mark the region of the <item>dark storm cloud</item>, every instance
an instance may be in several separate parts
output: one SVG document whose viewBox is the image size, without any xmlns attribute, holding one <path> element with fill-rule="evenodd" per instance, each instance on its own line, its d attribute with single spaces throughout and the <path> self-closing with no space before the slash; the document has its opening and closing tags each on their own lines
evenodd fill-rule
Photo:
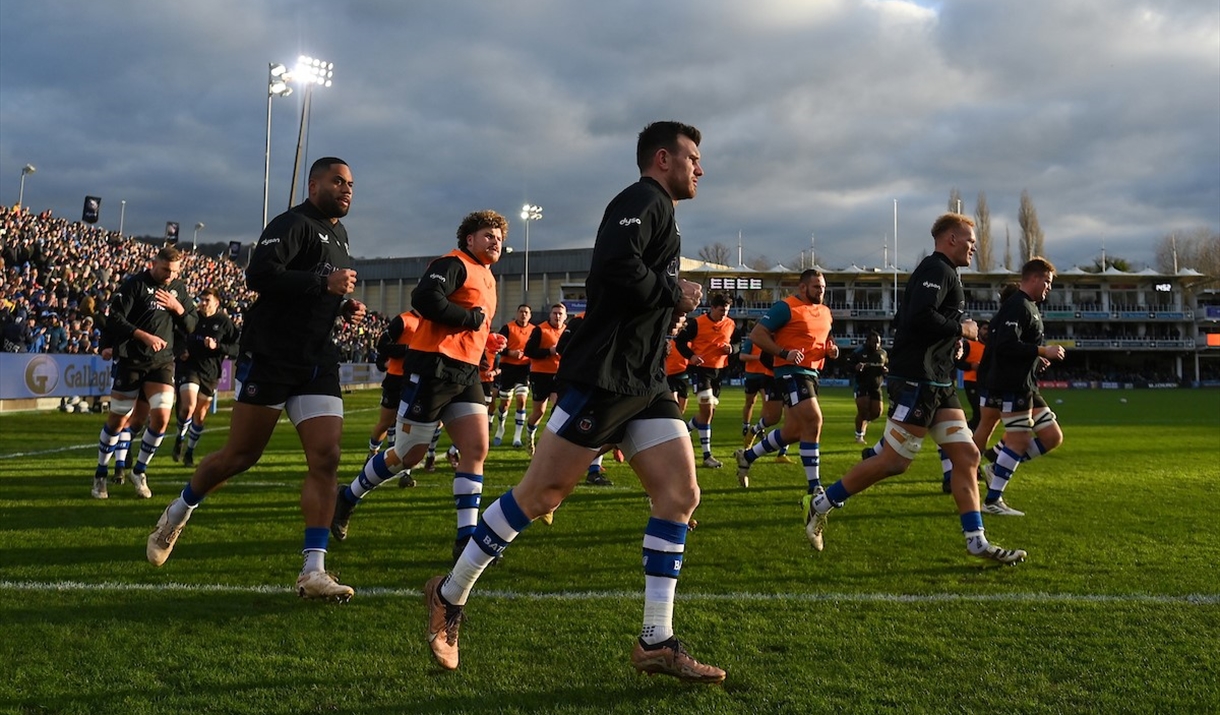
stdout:
<svg viewBox="0 0 1220 715">
<path fill-rule="evenodd" d="M 987 193 L 1000 252 L 1005 228 L 1018 237 L 1017 209 L 1022 189 L 1033 196 L 1052 260 L 1062 265 L 1091 261 L 1104 239 L 1108 253 L 1150 262 L 1152 242 L 1167 232 L 1220 223 L 1220 10 L 1204 3 L 1074 2 L 670 2 L 561 3 L 245 1 L 174 4 L 137 0 L 91 3 L 54 1 L 0 4 L 0 200 L 15 201 L 21 165 L 37 165 L 26 186 L 27 204 L 74 216 L 85 193 L 103 196 L 102 224 L 117 228 L 119 200 L 127 200 L 126 231 L 159 235 L 166 220 L 207 223 L 207 241 L 253 240 L 261 217 L 267 64 L 311 53 L 335 62 L 335 85 L 315 92 L 307 155 L 342 155 L 353 167 L 357 192 L 348 223 L 358 255 L 432 255 L 446 249 L 460 216 L 475 208 L 496 208 L 514 219 L 509 242 L 523 240 L 517 212 L 524 201 L 543 205 L 546 217 L 531 228 L 531 248 L 588 245 L 607 199 L 635 177 L 634 136 L 648 120 L 674 117 L 702 128 L 706 175 L 697 198 L 679 208 L 687 256 L 709 243 L 745 244 L 744 256 L 794 263 L 815 234 L 818 262 L 829 267 L 882 264 L 884 242 L 893 240 L 893 201 L 898 199 L 901 263 L 908 267 L 928 246 L 927 227 L 957 187 L 971 212 L 979 190 Z M 300 109 L 302 90 L 273 102 L 271 214 L 287 206 Z"/>
</svg>

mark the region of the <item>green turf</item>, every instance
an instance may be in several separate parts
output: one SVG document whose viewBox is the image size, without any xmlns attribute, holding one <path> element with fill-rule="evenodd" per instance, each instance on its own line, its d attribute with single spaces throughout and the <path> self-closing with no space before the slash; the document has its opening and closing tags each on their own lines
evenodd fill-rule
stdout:
<svg viewBox="0 0 1220 715">
<path fill-rule="evenodd" d="M 88 497 L 100 416 L 51 413 L 0 417 L 0 713 L 810 713 L 1159 713 L 1220 712 L 1220 540 L 1214 486 L 1220 474 L 1220 391 L 1049 391 L 1067 437 L 1061 450 L 1020 468 L 1005 497 L 1028 517 L 985 519 L 992 541 L 1029 550 L 1029 562 L 1013 568 L 989 567 L 967 558 L 954 508 L 940 490 L 938 461 L 925 453 L 907 474 L 879 484 L 831 515 L 824 553 L 813 555 L 805 540 L 798 505 L 805 481 L 800 466 L 756 462 L 749 491 L 737 488 L 730 455 L 740 442 L 740 391 L 726 390 L 715 424 L 715 451 L 727 467 L 699 471 L 703 493 L 698 529 L 689 537 L 675 620 L 693 655 L 729 671 L 724 686 L 696 686 L 634 674 L 627 660 L 642 610 L 640 544 L 648 503 L 628 467 L 606 460 L 614 488 L 580 487 L 558 512 L 553 527 L 531 526 L 479 582 L 462 629 L 462 669 L 446 674 L 433 665 L 423 638 L 422 582 L 448 568 L 454 520 L 448 467 L 419 477 L 415 490 L 387 486 L 370 496 L 354 515 L 349 540 L 332 546 L 327 565 L 359 592 L 349 605 L 302 602 L 290 590 L 300 561 L 301 523 L 297 504 L 302 463 L 294 431 L 283 422 L 263 463 L 211 496 L 194 516 L 167 566 L 154 570 L 144 559 L 145 536 L 189 473 L 169 459 L 169 441 L 149 469 L 153 500 L 137 500 L 126 485 L 102 503 Z M 825 390 L 821 472 L 828 484 L 858 460 L 847 391 Z M 375 392 L 349 394 L 342 479 L 354 477 L 374 414 Z M 511 486 L 525 469 L 525 453 L 494 447 L 488 462 L 484 504 Z M 211 418 L 200 452 L 214 450 L 224 438 L 228 412 Z"/>
</svg>

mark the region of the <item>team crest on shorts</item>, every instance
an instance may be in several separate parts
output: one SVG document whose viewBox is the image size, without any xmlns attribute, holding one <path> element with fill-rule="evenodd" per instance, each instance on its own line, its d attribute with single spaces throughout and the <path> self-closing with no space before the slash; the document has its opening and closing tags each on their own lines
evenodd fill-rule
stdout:
<svg viewBox="0 0 1220 715">
<path fill-rule="evenodd" d="M 579 420 L 576 426 L 578 431 L 584 433 L 588 433 L 592 431 L 594 427 L 594 421 L 588 417 L 584 417 Z"/>
<path fill-rule="evenodd" d="M 258 386 L 255 384 L 249 384 L 249 382 L 246 386 L 245 391 L 247 395 L 252 397 L 257 395 L 259 390 Z"/>
</svg>

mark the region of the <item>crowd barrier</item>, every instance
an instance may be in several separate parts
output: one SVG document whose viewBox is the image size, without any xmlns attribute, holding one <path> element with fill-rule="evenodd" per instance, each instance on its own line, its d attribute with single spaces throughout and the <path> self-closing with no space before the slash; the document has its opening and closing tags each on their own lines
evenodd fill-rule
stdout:
<svg viewBox="0 0 1220 715">
<path fill-rule="evenodd" d="M 15 401 L 22 403 L 20 409 L 36 409 L 45 406 L 42 400 L 77 397 L 86 398 L 109 395 L 111 382 L 111 363 L 96 355 L 0 353 L 0 402 Z M 1039 387 L 1054 389 L 1128 389 L 1143 388 L 1162 389 L 1182 387 L 1218 387 L 1220 381 L 1212 380 L 1182 384 L 1174 382 L 1077 380 L 1041 381 Z M 346 388 L 361 386 L 374 386 L 380 383 L 385 374 L 372 363 L 341 363 L 340 368 L 340 383 Z M 221 394 L 235 390 L 232 360 L 224 360 L 218 390 Z M 827 378 L 820 383 L 826 387 L 844 387 L 850 384 L 846 379 Z M 728 381 L 733 385 L 741 384 L 738 378 Z M 6 405 L 0 405 L 1 412 Z"/>
<path fill-rule="evenodd" d="M 96 355 L 46 354 L 35 353 L 0 353 L 0 399 L 31 399 L 53 397 L 90 397 L 108 394 L 111 381 L 111 363 Z"/>
<path fill-rule="evenodd" d="M 24 402 L 77 397 L 88 398 L 110 395 L 112 363 L 96 355 L 20 353 L 0 353 L 0 401 L 19 401 Z M 372 363 L 342 363 L 340 367 L 340 382 L 345 387 L 379 384 L 385 375 Z M 233 360 L 224 360 L 217 390 L 221 393 L 232 392 L 235 388 Z"/>
</svg>

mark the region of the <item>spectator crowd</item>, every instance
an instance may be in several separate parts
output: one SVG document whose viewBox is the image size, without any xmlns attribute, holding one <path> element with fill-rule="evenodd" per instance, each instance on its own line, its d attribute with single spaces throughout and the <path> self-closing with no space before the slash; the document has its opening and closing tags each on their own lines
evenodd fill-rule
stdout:
<svg viewBox="0 0 1220 715">
<path fill-rule="evenodd" d="M 0 206 L 0 350 L 7 352 L 98 354 L 101 334 L 107 322 L 111 295 L 127 277 L 147 267 L 160 245 L 136 240 L 103 228 L 54 217 L 49 210 L 35 215 L 19 207 Z M 181 278 L 195 295 L 208 286 L 217 289 L 222 297 L 222 307 L 240 328 L 243 311 L 252 303 L 256 295 L 246 288 L 243 267 L 228 258 L 218 258 L 188 251 L 183 261 Z M 394 316 L 371 312 L 361 324 L 342 323 L 336 326 L 335 339 L 346 362 L 374 362 L 377 338 Z M 1164 366 L 1150 361 L 1140 369 L 1117 365 L 1102 365 L 1092 369 L 1064 364 L 1047 374 L 1045 379 L 1093 379 L 1130 381 L 1136 379 L 1177 380 L 1164 372 Z M 1074 337 L 1126 337 L 1106 327 L 1097 334 L 1079 334 Z M 829 363 L 824 372 L 825 378 L 846 376 L 837 364 Z M 1179 338 L 1176 328 L 1162 327 L 1157 339 Z M 734 359 L 729 376 L 740 372 L 740 365 Z"/>
<path fill-rule="evenodd" d="M 0 206 L 0 349 L 7 352 L 98 354 L 101 335 L 107 322 L 111 295 L 127 277 L 146 268 L 160 246 L 132 239 L 107 229 L 52 216 L 50 211 L 35 214 L 18 207 Z M 246 288 L 243 268 L 232 260 L 187 252 L 182 263 L 181 277 L 194 295 L 211 286 L 222 295 L 222 307 L 240 328 L 243 312 L 257 296 Z M 338 324 L 335 338 L 347 360 L 372 362 L 377 337 L 389 320 L 374 312 L 361 324 Z"/>
</svg>

